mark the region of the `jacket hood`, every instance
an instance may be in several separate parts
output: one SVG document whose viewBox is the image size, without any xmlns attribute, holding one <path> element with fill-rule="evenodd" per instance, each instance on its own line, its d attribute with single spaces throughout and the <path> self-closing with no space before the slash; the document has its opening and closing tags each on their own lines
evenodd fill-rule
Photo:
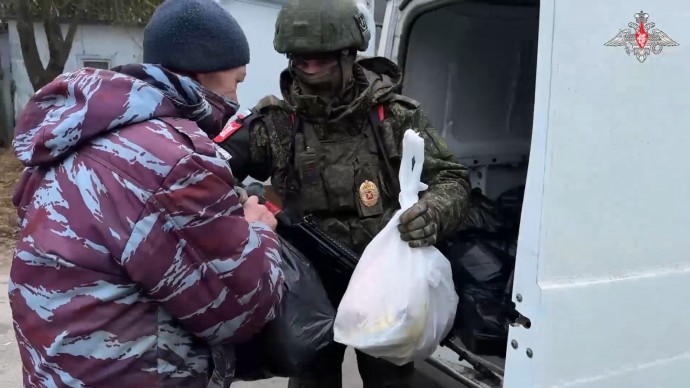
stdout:
<svg viewBox="0 0 690 388">
<path fill-rule="evenodd" d="M 377 103 L 383 97 L 395 91 L 402 83 L 402 71 L 399 66 L 387 58 L 379 57 L 362 57 L 357 60 L 356 64 L 363 70 L 369 84 L 369 89 L 364 93 L 369 92 L 373 103 Z"/>
<path fill-rule="evenodd" d="M 336 121 L 356 111 L 369 110 L 381 100 L 398 88 L 402 81 L 402 72 L 399 66 L 387 58 L 379 57 L 358 57 L 355 63 L 354 75 L 358 88 L 357 96 L 345 106 L 335 110 L 338 114 L 330 116 L 328 121 Z M 319 104 L 317 97 L 299 95 L 295 91 L 296 80 L 289 69 L 285 69 L 280 75 L 280 85 L 283 98 L 291 105 L 296 108 L 298 112 L 311 119 L 311 108 L 304 105 Z"/>
<path fill-rule="evenodd" d="M 68 156 L 89 141 L 105 135 L 122 127 L 161 117 L 185 118 L 194 121 L 211 136 L 217 134 L 226 122 L 237 110 L 237 104 L 205 89 L 189 78 L 177 75 L 159 66 L 144 64 L 122 66 L 109 70 L 87 68 L 61 75 L 37 92 L 29 101 L 18 119 L 13 146 L 18 158 L 25 166 L 50 165 Z"/>
</svg>

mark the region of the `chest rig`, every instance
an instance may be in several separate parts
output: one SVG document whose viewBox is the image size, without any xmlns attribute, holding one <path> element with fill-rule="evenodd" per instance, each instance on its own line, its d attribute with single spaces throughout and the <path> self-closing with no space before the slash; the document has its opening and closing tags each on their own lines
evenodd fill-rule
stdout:
<svg viewBox="0 0 690 388">
<path fill-rule="evenodd" d="M 291 141 L 285 188 L 286 204 L 303 214 L 313 214 L 317 216 L 337 217 L 380 218 L 386 210 L 396 205 L 399 190 L 395 177 L 391 176 L 393 169 L 391 159 L 395 159 L 397 153 L 384 143 L 393 143 L 391 134 L 383 133 L 381 125 L 385 117 L 384 107 L 380 105 L 374 108 L 368 117 L 358 123 L 354 120 L 348 120 L 360 128 L 350 128 L 345 134 L 340 127 L 336 136 L 328 130 L 335 124 L 315 124 L 295 114 L 291 115 L 292 126 Z"/>
</svg>

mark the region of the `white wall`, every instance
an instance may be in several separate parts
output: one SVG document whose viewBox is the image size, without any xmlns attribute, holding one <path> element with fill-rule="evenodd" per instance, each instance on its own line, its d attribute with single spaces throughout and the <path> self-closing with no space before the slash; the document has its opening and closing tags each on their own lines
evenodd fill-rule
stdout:
<svg viewBox="0 0 690 388">
<path fill-rule="evenodd" d="M 129 28 L 100 25 L 85 25 L 78 28 L 69 58 L 65 65 L 66 73 L 80 68 L 82 59 L 109 59 L 112 66 L 141 61 L 142 55 L 142 38 L 143 28 Z M 16 84 L 15 107 L 15 115 L 18 115 L 23 107 L 34 92 L 24 65 L 15 21 L 10 21 L 9 26 L 9 37 L 11 49 L 13 78 Z M 35 27 L 37 45 L 44 65 L 48 60 L 48 45 L 42 24 L 36 22 Z"/>
<path fill-rule="evenodd" d="M 232 14 L 243 29 L 249 42 L 250 50 L 250 63 L 247 67 L 248 74 L 246 80 L 240 87 L 238 91 L 238 98 L 242 109 L 250 109 L 264 96 L 271 94 L 281 97 L 279 86 L 279 73 L 286 68 L 288 62 L 285 56 L 277 53 L 273 47 L 273 38 L 276 19 L 281 6 L 284 1 L 240 0 L 221 0 L 220 4 Z"/>
</svg>

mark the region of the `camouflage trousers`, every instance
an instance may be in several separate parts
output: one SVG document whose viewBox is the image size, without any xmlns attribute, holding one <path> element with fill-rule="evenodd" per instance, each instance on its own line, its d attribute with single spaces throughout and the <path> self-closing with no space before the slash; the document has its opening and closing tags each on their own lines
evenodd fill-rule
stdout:
<svg viewBox="0 0 690 388">
<path fill-rule="evenodd" d="M 363 382 L 363 388 L 412 388 L 412 381 L 414 373 L 414 364 L 411 363 L 403 366 L 397 366 L 386 361 L 372 357 L 358 351 L 356 352 L 357 358 L 358 369 Z M 342 351 L 338 353 L 338 357 L 334 357 L 325 368 L 319 368 L 319 372 L 313 375 L 296 378 L 290 378 L 288 388 L 341 388 L 343 375 L 342 372 L 342 365 L 346 348 L 343 346 L 339 346 Z"/>
</svg>

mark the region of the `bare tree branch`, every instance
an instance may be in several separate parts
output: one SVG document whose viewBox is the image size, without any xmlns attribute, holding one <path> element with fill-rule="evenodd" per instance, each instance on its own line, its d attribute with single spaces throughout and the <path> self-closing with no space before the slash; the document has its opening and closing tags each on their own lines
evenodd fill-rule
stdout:
<svg viewBox="0 0 690 388">
<path fill-rule="evenodd" d="M 14 3 L 16 11 L 17 29 L 26 70 L 34 90 L 39 89 L 61 74 L 68 59 L 80 21 L 77 17 L 71 18 L 67 32 L 63 37 L 62 27 L 60 19 L 61 7 L 85 5 L 83 0 L 66 3 L 58 3 L 53 0 L 35 0 L 31 2 L 26 0 L 15 0 Z M 40 52 L 37 46 L 33 15 L 38 12 L 41 16 L 48 46 L 48 63 L 45 67 L 40 57 Z M 38 7 L 32 12 L 32 6 Z"/>
<path fill-rule="evenodd" d="M 43 81 L 45 69 L 44 69 L 36 42 L 36 38 L 33 23 L 30 14 L 30 5 L 28 1 L 22 0 L 14 0 L 17 16 L 16 28 L 19 36 L 20 46 L 28 76 L 33 87 L 36 90 L 43 86 Z"/>
</svg>

